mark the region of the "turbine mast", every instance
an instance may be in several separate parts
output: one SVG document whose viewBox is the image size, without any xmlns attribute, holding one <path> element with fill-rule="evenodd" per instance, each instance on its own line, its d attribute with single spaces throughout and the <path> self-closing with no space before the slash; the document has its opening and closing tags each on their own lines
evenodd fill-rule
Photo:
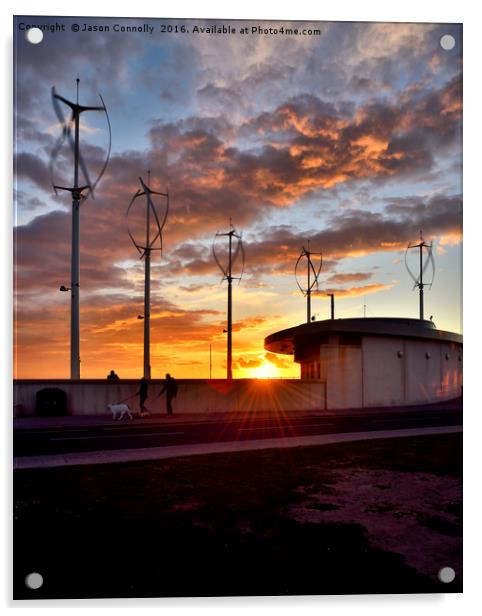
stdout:
<svg viewBox="0 0 482 616">
<path fill-rule="evenodd" d="M 322 263 L 322 252 L 311 252 L 308 244 L 308 250 L 303 246 L 295 266 L 295 279 L 300 290 L 307 299 L 307 323 L 311 323 L 311 296 L 313 288 L 318 289 L 318 278 L 321 271 Z M 306 286 L 300 283 L 298 272 L 302 259 L 306 259 L 306 281 L 307 279 Z M 312 257 L 320 258 L 316 268 Z"/>
<path fill-rule="evenodd" d="M 169 194 L 167 190 L 165 193 L 155 191 L 150 188 L 150 168 L 147 174 L 148 178 L 146 184 L 140 176 L 139 179 L 141 187 L 134 195 L 127 209 L 126 215 L 128 219 L 132 208 L 138 198 L 146 196 L 145 223 L 145 241 L 142 243 L 137 242 L 128 225 L 128 234 L 144 262 L 145 275 L 144 278 L 144 314 L 138 317 L 144 319 L 144 341 L 143 364 L 143 374 L 146 379 L 151 379 L 150 344 L 151 291 L 151 252 L 157 250 L 162 252 L 162 231 L 166 222 L 169 210 Z M 164 198 L 164 215 L 161 222 L 152 199 L 153 194 Z M 153 217 L 153 222 L 151 219 L 151 214 Z"/>
<path fill-rule="evenodd" d="M 232 281 L 236 279 L 240 281 L 242 277 L 244 269 L 244 249 L 241 234 L 237 233 L 230 220 L 230 230 L 225 233 L 216 233 L 215 238 L 224 237 L 228 238 L 228 254 L 226 267 L 222 264 L 216 253 L 214 242 L 213 245 L 213 256 L 218 266 L 223 274 L 223 280 L 227 280 L 228 284 L 227 315 L 227 379 L 232 380 Z M 240 252 L 242 256 L 242 269 L 239 276 L 233 276 L 233 267 Z"/>
<path fill-rule="evenodd" d="M 423 237 L 422 230 L 420 230 L 420 238 L 418 244 L 409 244 L 405 254 L 405 264 L 408 272 L 414 282 L 414 289 L 419 288 L 419 319 L 424 321 L 424 287 L 427 286 L 431 288 L 435 273 L 435 266 L 433 254 L 433 244 L 425 242 Z M 419 251 L 419 272 L 418 276 L 415 276 L 410 269 L 408 265 L 407 258 L 408 251 L 416 247 Z M 423 282 L 423 276 L 430 264 L 432 267 L 432 277 L 430 282 Z M 424 248 L 426 251 L 426 259 L 424 264 Z"/>
<path fill-rule="evenodd" d="M 71 291 L 70 362 L 70 379 L 80 379 L 80 206 L 90 195 L 94 196 L 94 189 L 105 171 L 109 159 L 111 143 L 111 134 L 110 123 L 105 105 L 101 96 L 102 106 L 83 106 L 78 104 L 80 78 L 76 78 L 76 103 L 72 102 L 57 94 L 54 87 L 52 90 L 52 101 L 55 112 L 62 126 L 62 135 L 58 141 L 51 156 L 50 169 L 54 191 L 62 190 L 70 192 L 72 197 L 71 261 L 71 285 L 69 289 L 60 288 Z M 83 159 L 80 150 L 80 114 L 86 111 L 101 111 L 105 113 L 109 132 L 109 143 L 107 156 L 101 171 L 95 182 L 91 182 Z M 74 163 L 73 186 L 69 187 L 56 185 L 53 179 L 53 165 L 66 137 L 73 153 Z M 65 118 L 61 103 L 70 108 L 71 112 L 70 120 Z M 85 184 L 80 186 L 79 179 L 79 170 L 82 172 Z M 72 124 L 74 128 L 74 137 L 71 133 Z"/>
</svg>

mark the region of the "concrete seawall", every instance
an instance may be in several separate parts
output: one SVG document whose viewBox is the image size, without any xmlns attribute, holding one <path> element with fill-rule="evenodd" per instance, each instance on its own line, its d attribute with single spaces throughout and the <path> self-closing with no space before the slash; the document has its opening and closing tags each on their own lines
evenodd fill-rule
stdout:
<svg viewBox="0 0 482 616">
<path fill-rule="evenodd" d="M 326 395 L 324 383 L 319 381 L 302 381 L 298 379 L 236 379 L 230 382 L 223 379 L 178 379 L 178 395 L 174 403 L 174 410 L 177 414 L 192 413 L 241 412 L 307 410 L 322 410 L 326 408 Z M 46 388 L 56 388 L 65 392 L 67 401 L 66 415 L 106 415 L 108 404 L 126 401 L 135 412 L 139 410 L 138 396 L 134 396 L 139 388 L 139 380 L 108 381 L 104 380 L 81 380 L 77 381 L 57 380 L 15 380 L 13 385 L 14 417 L 36 416 L 36 400 L 37 392 Z M 155 399 L 162 386 L 163 380 L 151 380 L 149 387 L 149 397 L 146 403 L 147 408 L 155 412 L 165 411 L 165 396 Z"/>
</svg>

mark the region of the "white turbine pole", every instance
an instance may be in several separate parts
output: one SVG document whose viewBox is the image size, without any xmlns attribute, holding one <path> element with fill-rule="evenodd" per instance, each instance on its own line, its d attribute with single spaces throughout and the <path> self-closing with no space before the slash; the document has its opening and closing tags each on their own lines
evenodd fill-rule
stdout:
<svg viewBox="0 0 482 616">
<path fill-rule="evenodd" d="M 410 244 L 409 242 L 405 255 L 405 265 L 409 274 L 415 283 L 414 288 L 419 288 L 419 319 L 424 321 L 424 287 L 427 286 L 431 288 L 435 273 L 435 265 L 432 250 L 433 244 L 425 242 L 423 237 L 422 230 L 420 230 L 420 241 L 416 244 Z M 418 248 L 419 252 L 419 273 L 416 277 L 412 272 L 407 261 L 407 257 L 408 251 L 413 248 Z M 424 273 L 430 264 L 432 267 L 432 277 L 430 282 L 424 282 Z M 422 262 L 424 257 L 423 253 L 424 247 L 427 251 L 427 256 L 425 264 Z"/>
<path fill-rule="evenodd" d="M 307 323 L 311 323 L 311 295 L 314 288 L 318 289 L 318 279 L 322 265 L 322 252 L 317 253 L 310 251 L 309 244 L 308 242 L 308 250 L 303 245 L 301 252 L 295 265 L 295 279 L 300 290 L 307 299 Z M 298 277 L 298 268 L 303 257 L 307 259 L 307 282 L 306 287 L 299 282 Z M 311 256 L 319 257 L 319 264 L 316 269 Z"/>
<path fill-rule="evenodd" d="M 77 91 L 77 99 L 74 103 L 57 94 L 52 87 L 52 99 L 55 111 L 59 120 L 63 126 L 63 133 L 56 146 L 51 162 L 51 171 L 53 179 L 53 163 L 66 137 L 68 138 L 74 157 L 74 181 L 72 187 L 59 186 L 54 184 L 54 190 L 65 190 L 71 193 L 72 197 L 71 259 L 71 316 L 70 339 L 70 379 L 80 379 L 80 208 L 81 202 L 93 193 L 94 188 L 102 176 L 109 160 L 111 137 L 110 123 L 105 105 L 101 106 L 85 106 L 79 105 L 79 77 L 76 81 Z M 109 146 L 106 160 L 102 169 L 95 182 L 91 183 L 87 170 L 80 153 L 80 114 L 86 111 L 103 111 L 106 115 L 109 131 Z M 65 120 L 59 101 L 68 106 L 72 112 L 70 122 Z M 85 180 L 85 185 L 81 186 L 79 182 L 79 168 L 80 166 Z M 72 123 L 74 127 L 74 136 L 72 140 L 71 129 Z M 82 195 L 84 190 L 90 191 L 87 196 Z M 63 286 L 60 290 L 67 290 Z"/>
<path fill-rule="evenodd" d="M 216 254 L 215 248 L 213 242 L 213 256 L 218 266 L 221 270 L 223 274 L 223 280 L 227 280 L 228 284 L 227 313 L 227 328 L 225 331 L 227 334 L 227 379 L 232 381 L 232 281 L 236 279 L 241 280 L 244 270 L 244 249 L 242 243 L 241 234 L 238 234 L 234 228 L 230 218 L 230 230 L 225 233 L 216 233 L 215 238 L 215 242 L 217 237 L 228 237 L 228 259 L 226 267 L 222 264 Z M 233 267 L 236 261 L 239 252 L 241 252 L 243 262 L 242 265 L 240 276 L 233 276 Z M 237 243 L 233 254 L 233 238 L 236 238 Z"/>
<path fill-rule="evenodd" d="M 80 114 L 75 112 L 74 161 L 74 184 L 72 194 L 72 233 L 71 256 L 71 379 L 80 379 L 80 200 L 81 196 L 79 192 L 79 134 Z M 77 106 L 78 100 L 79 78 L 77 78 Z"/>
<path fill-rule="evenodd" d="M 143 365 L 143 374 L 146 379 L 151 379 L 150 350 L 150 316 L 151 308 L 150 304 L 151 284 L 151 254 L 153 250 L 157 250 L 162 251 L 162 230 L 166 221 L 169 209 L 169 193 L 156 192 L 150 188 L 150 170 L 148 170 L 148 179 L 147 184 L 139 177 L 141 187 L 132 198 L 126 212 L 127 218 L 135 201 L 140 197 L 145 195 L 146 199 L 146 226 L 145 243 L 138 243 L 128 227 L 128 234 L 141 257 L 145 259 L 144 300 L 144 313 L 142 317 L 138 317 L 144 319 L 144 342 Z M 154 205 L 151 198 L 152 195 L 159 195 L 166 198 L 165 214 L 162 223 L 159 219 Z M 151 215 L 153 216 L 153 220 L 155 235 L 151 238 Z"/>
<path fill-rule="evenodd" d="M 144 309 L 144 377 L 149 380 L 151 377 L 150 352 L 150 271 L 151 259 L 150 236 L 150 199 L 149 192 L 146 192 L 146 241 L 145 262 L 145 286 Z M 147 188 L 150 189 L 150 170 L 148 170 L 148 177 Z"/>
</svg>

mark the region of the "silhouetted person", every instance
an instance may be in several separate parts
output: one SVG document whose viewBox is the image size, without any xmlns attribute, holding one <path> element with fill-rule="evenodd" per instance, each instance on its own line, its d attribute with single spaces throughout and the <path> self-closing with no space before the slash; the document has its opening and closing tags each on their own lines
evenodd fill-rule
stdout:
<svg viewBox="0 0 482 616">
<path fill-rule="evenodd" d="M 114 380 L 118 381 L 119 380 L 119 376 L 116 374 L 114 370 L 111 370 L 107 377 L 107 380 Z"/>
<path fill-rule="evenodd" d="M 172 405 L 172 400 L 177 396 L 178 390 L 177 383 L 175 379 L 167 372 L 163 386 L 160 392 L 158 397 L 165 392 L 166 394 L 166 407 L 167 415 L 169 416 L 173 414 Z"/>
<path fill-rule="evenodd" d="M 149 410 L 145 406 L 145 402 L 148 396 L 148 382 L 146 378 L 142 377 L 140 382 L 140 386 L 139 390 L 135 395 L 139 395 L 140 413 L 141 417 L 150 415 Z"/>
</svg>

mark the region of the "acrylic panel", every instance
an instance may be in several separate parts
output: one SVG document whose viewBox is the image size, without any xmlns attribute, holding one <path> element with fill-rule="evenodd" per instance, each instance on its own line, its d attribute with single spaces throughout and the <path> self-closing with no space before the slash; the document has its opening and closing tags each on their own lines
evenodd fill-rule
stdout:
<svg viewBox="0 0 482 616">
<path fill-rule="evenodd" d="M 299 595 L 461 592 L 462 588 L 462 87 L 462 24 L 386 23 L 15 16 L 14 21 L 14 487 L 14 599 Z"/>
</svg>

